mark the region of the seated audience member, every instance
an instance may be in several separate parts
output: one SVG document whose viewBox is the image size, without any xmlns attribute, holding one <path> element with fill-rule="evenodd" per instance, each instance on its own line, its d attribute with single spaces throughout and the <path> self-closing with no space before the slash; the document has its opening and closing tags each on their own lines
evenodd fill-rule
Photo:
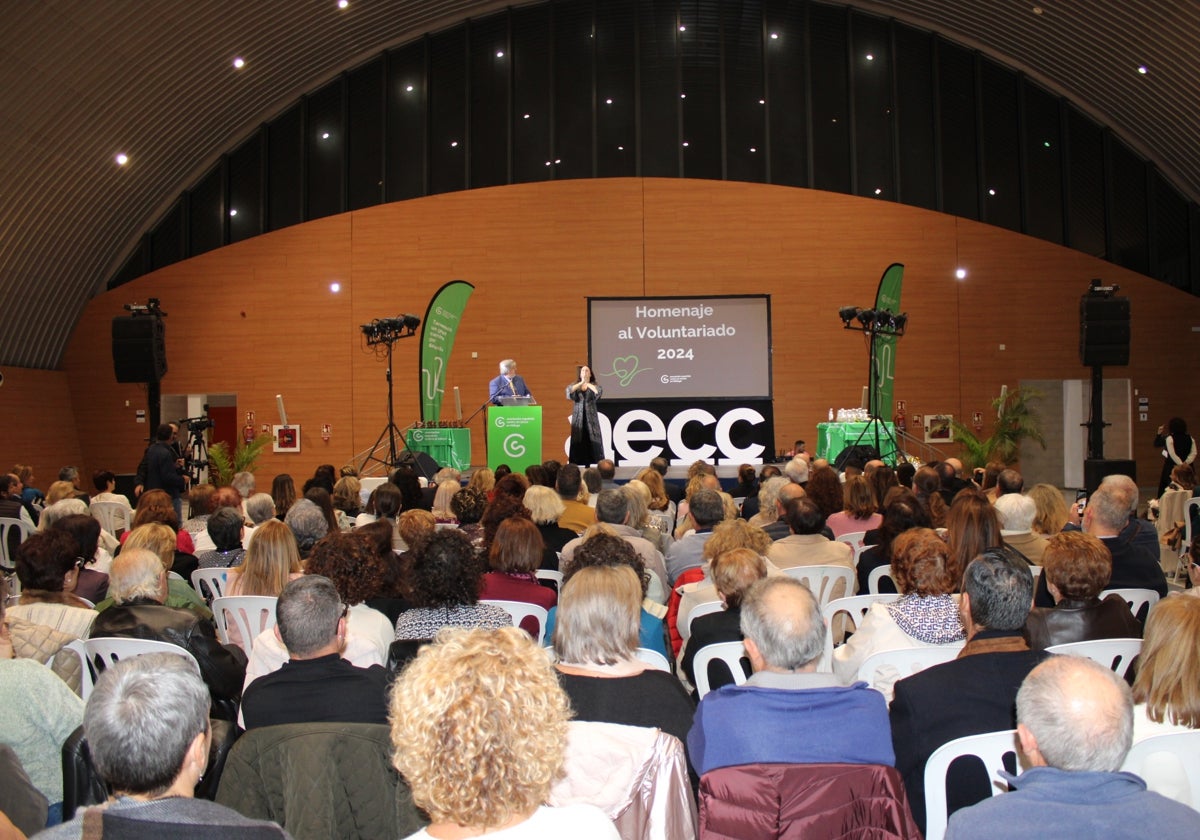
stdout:
<svg viewBox="0 0 1200 840">
<path fill-rule="evenodd" d="M 1026 626 L 1030 647 L 1037 651 L 1054 645 L 1105 638 L 1141 638 L 1143 626 L 1132 614 L 1126 601 L 1120 595 L 1110 594 L 1102 602 L 1098 596 L 1107 586 L 1111 573 L 1111 557 L 1103 542 L 1091 535 L 1079 532 L 1063 532 L 1051 538 L 1044 553 L 1042 575 L 1056 604 L 1053 608 L 1037 607 L 1031 611 Z M 999 502 L 1015 496 L 1003 496 Z"/>
<path fill-rule="evenodd" d="M 1082 518 L 1082 530 L 1102 540 L 1112 556 L 1112 573 L 1107 588 L 1141 588 L 1154 590 L 1163 598 L 1167 593 L 1167 583 L 1160 561 L 1160 546 L 1154 523 L 1134 517 L 1140 496 L 1137 486 L 1128 476 L 1112 475 L 1102 480 L 1100 485 L 1088 500 Z M 1036 606 L 1054 606 L 1043 575 L 1036 591 Z"/>
<path fill-rule="evenodd" d="M 124 659 L 102 672 L 87 703 L 83 724 L 91 759 L 113 794 L 104 805 L 79 810 L 72 821 L 38 835 L 49 840 L 75 840 L 115 828 L 125 836 L 183 837 L 203 830 L 203 836 L 241 837 L 246 830 L 255 830 L 253 836 L 289 836 L 274 823 L 250 820 L 223 805 L 194 797 L 194 791 L 208 764 L 210 736 L 209 693 L 192 663 L 175 654 L 157 653 Z M 109 822 L 118 818 L 134 825 L 118 829 Z"/>
<path fill-rule="evenodd" d="M 574 554 L 573 563 L 564 573 L 564 583 L 583 568 L 595 566 L 628 566 L 633 570 L 641 586 L 642 594 L 639 622 L 639 645 L 668 656 L 663 618 L 666 610 L 661 604 L 648 598 L 649 579 L 641 558 L 625 540 L 602 530 L 603 526 L 593 526 L 593 532 Z M 552 638 L 556 620 L 557 606 L 549 611 L 545 633 L 548 645 Z"/>
<path fill-rule="evenodd" d="M 241 711 L 246 729 L 292 723 L 330 722 L 385 723 L 387 719 L 386 693 L 389 686 L 388 672 L 381 666 L 358 668 L 341 657 L 347 631 L 346 611 L 332 582 L 318 575 L 307 575 L 287 584 L 279 596 L 276 610 L 278 631 L 290 658 L 280 669 L 257 679 L 245 688 Z"/>
<path fill-rule="evenodd" d="M 804 486 L 806 496 L 817 505 L 823 515 L 823 520 L 841 512 L 844 507 L 844 488 L 835 470 L 828 466 L 821 466 L 811 470 L 809 480 Z"/>
<path fill-rule="evenodd" d="M 278 597 L 287 583 L 303 576 L 298 549 L 290 529 L 282 523 L 272 518 L 257 529 L 240 565 L 232 568 L 227 573 L 224 595 L 229 596 L 255 596 Z M 226 625 L 230 643 L 245 646 L 236 622 L 229 621 Z"/>
<path fill-rule="evenodd" d="M 1036 503 L 1030 497 L 1016 493 L 1001 495 L 994 504 L 1001 530 L 1001 535 L 1004 545 L 1019 552 L 1032 565 L 1042 566 L 1042 556 L 1046 546 L 1046 538 L 1032 532 L 1032 526 L 1037 514 Z"/>
<path fill-rule="evenodd" d="M 471 544 L 476 551 L 482 551 L 485 537 L 483 527 L 480 523 L 488 502 L 487 496 L 485 492 L 476 487 L 467 487 L 455 493 L 451 501 L 451 509 L 458 523 L 458 528 L 460 532 L 467 536 Z"/>
<path fill-rule="evenodd" d="M 1061 490 L 1053 485 L 1041 483 L 1035 485 L 1029 490 L 1027 497 L 1034 502 L 1036 511 L 1031 526 L 1031 532 L 1046 539 L 1061 532 L 1069 519 L 1068 509 Z"/>
<path fill-rule="evenodd" d="M 692 493 L 687 518 L 695 530 L 674 541 L 664 558 L 670 585 L 685 571 L 703 566 L 704 562 L 703 553 L 704 544 L 712 536 L 713 528 L 724 519 L 724 506 L 719 491 L 701 488 Z"/>
<path fill-rule="evenodd" d="M 382 567 L 382 577 L 376 590 L 363 603 L 388 617 L 388 633 L 394 635 L 394 625 L 400 614 L 411 606 L 408 573 L 412 560 L 414 546 L 418 546 L 437 530 L 432 512 L 417 509 L 405 511 L 397 523 L 403 539 L 410 549 L 398 555 L 392 548 L 393 529 L 385 522 L 372 522 L 355 530 L 355 535 L 365 540 L 378 557 Z"/>
<path fill-rule="evenodd" d="M 650 497 L 647 506 L 654 523 L 655 529 L 669 537 L 674 530 L 677 506 L 667 491 L 663 477 L 655 468 L 647 467 L 639 472 L 635 479 L 643 484 L 648 490 Z"/>
<path fill-rule="evenodd" d="M 72 497 L 60 500 L 44 509 L 38 519 L 38 532 L 45 532 L 63 520 L 73 516 L 91 516 L 89 507 L 83 500 Z M 120 544 L 119 540 L 107 531 L 101 529 L 98 537 L 97 546 L 110 554 L 117 551 Z"/>
<path fill-rule="evenodd" d="M 1016 698 L 1017 735 L 1030 768 L 1015 778 L 1006 773 L 1013 790 L 952 815 L 946 835 L 947 840 L 1026 838 L 1032 837 L 1193 838 L 1200 836 L 1200 812 L 1147 790 L 1141 778 L 1120 770 L 1132 744 L 1132 705 L 1129 687 L 1108 668 L 1081 657 L 1056 656 L 1035 668 L 1025 679 Z"/>
<path fill-rule="evenodd" d="M 242 500 L 243 508 L 246 501 L 256 493 L 256 480 L 253 472 L 245 471 L 240 471 L 235 473 L 230 482 L 230 487 L 236 491 Z"/>
<path fill-rule="evenodd" d="M 892 489 L 900 486 L 896 473 L 892 468 L 886 465 L 879 466 L 864 476 L 870 485 L 875 501 L 877 512 L 882 516 L 885 500 Z"/>
<path fill-rule="evenodd" d="M 971 561 L 963 575 L 960 611 L 967 642 L 957 659 L 931 667 L 895 683 L 890 715 L 897 768 L 903 776 L 914 818 L 923 830 L 925 823 L 924 772 L 927 759 L 940 746 L 958 737 L 1014 728 L 1013 703 L 1022 680 L 1047 654 L 1030 650 L 1021 634 L 1031 606 L 1033 582 L 1028 565 L 1000 550 L 990 550 Z M 952 773 L 948 780 L 948 802 L 951 811 L 972 803 L 988 793 L 970 784 L 973 776 L 958 777 Z"/>
<path fill-rule="evenodd" d="M 432 824 L 408 840 L 473 836 L 499 831 L 501 836 L 515 840 L 569 836 L 578 840 L 617 840 L 618 833 L 604 812 L 587 804 L 556 808 L 544 805 L 563 764 L 571 708 L 542 651 L 520 629 L 510 628 L 495 630 L 446 630 L 435 644 L 425 646 L 399 678 L 391 697 L 393 763 L 411 788 L 413 801 L 429 815 Z"/>
<path fill-rule="evenodd" d="M 744 499 L 749 496 L 755 495 L 758 491 L 758 479 L 753 464 L 741 464 L 738 468 L 737 475 L 738 481 L 730 490 L 731 495 L 738 499 Z"/>
<path fill-rule="evenodd" d="M 842 509 L 827 517 L 826 524 L 835 538 L 854 532 L 865 532 L 878 527 L 882 522 L 882 515 L 877 511 L 879 507 L 870 483 L 866 477 L 858 476 L 847 481 L 844 490 L 844 501 Z"/>
<path fill-rule="evenodd" d="M 628 542 L 641 557 L 646 569 L 654 575 L 651 598 L 660 602 L 666 602 L 666 582 L 667 573 L 662 553 L 632 525 L 628 497 L 624 491 L 613 489 L 602 491 L 598 497 L 595 513 L 597 522 L 607 525 L 610 531 Z M 561 550 L 560 568 L 569 568 L 575 551 L 585 538 L 580 536 L 567 543 Z"/>
<path fill-rule="evenodd" d="M 903 461 L 896 466 L 895 472 L 898 486 L 912 490 L 916 469 L 915 465 L 908 461 Z"/>
<path fill-rule="evenodd" d="M 1023 489 L 1024 480 L 1021 474 L 1015 470 L 1010 468 L 1001 471 L 997 478 L 996 485 L 997 489 L 996 496 L 996 500 L 1010 494 L 1020 494 Z"/>
<path fill-rule="evenodd" d="M 496 481 L 489 503 L 499 497 L 506 496 L 519 500 L 523 499 L 525 492 L 529 489 L 530 485 L 524 475 L 510 472 L 500 476 L 500 469 L 506 465 L 501 465 L 497 468 Z"/>
<path fill-rule="evenodd" d="M 279 474 L 273 479 L 271 493 L 275 503 L 276 517 L 282 521 L 290 508 L 298 499 L 293 478 L 288 474 Z"/>
<path fill-rule="evenodd" d="M 544 546 L 537 528 L 530 520 L 518 517 L 501 522 L 490 548 L 488 559 L 491 570 L 484 575 L 480 599 L 515 601 L 533 604 L 549 610 L 557 603 L 555 590 L 540 584 L 534 572 L 540 563 Z M 536 620 L 531 617 L 523 621 L 521 626 L 535 636 L 539 628 Z"/>
<path fill-rule="evenodd" d="M 86 637 L 96 617 L 95 611 L 85 602 L 73 594 L 82 562 L 75 540 L 65 532 L 53 528 L 48 531 L 31 535 L 18 547 L 15 560 L 16 574 L 22 588 L 18 604 L 10 608 L 11 615 L 33 624 L 47 626 L 63 632 L 76 639 Z"/>
<path fill-rule="evenodd" d="M 618 488 L 627 501 L 629 512 L 629 524 L 658 551 L 665 556 L 665 551 L 673 543 L 672 526 L 656 511 L 652 511 L 650 506 L 653 501 L 653 495 L 649 487 L 643 482 L 637 479 L 633 479 Z"/>
<path fill-rule="evenodd" d="M 993 505 L 979 491 L 967 490 L 958 495 L 945 516 L 946 536 L 952 561 L 960 568 L 965 568 L 973 559 L 989 549 L 1004 547 L 1004 542 L 1000 532 L 1000 522 Z M 1019 557 L 1014 552 L 1013 557 Z"/>
<path fill-rule="evenodd" d="M 747 591 L 741 613 L 744 643 L 754 673 L 744 685 L 727 685 L 706 695 L 699 704 L 687 743 L 693 767 L 700 776 L 719 767 L 764 763 L 894 764 L 886 704 L 881 694 L 860 682 L 846 688 L 837 684 L 832 674 L 816 673 L 827 631 L 816 600 L 805 585 L 789 577 L 775 577 L 756 582 Z"/>
<path fill-rule="evenodd" d="M 663 480 L 664 486 L 664 491 L 668 498 L 677 506 L 685 497 L 685 491 L 683 487 L 676 483 L 670 482 L 666 480 L 669 467 L 669 461 L 665 458 L 660 456 L 651 460 L 649 467 L 657 472 Z"/>
<path fill-rule="evenodd" d="M 393 638 L 392 624 L 383 613 L 368 606 L 365 602 L 380 590 L 385 574 L 385 566 L 378 552 L 368 538 L 357 533 L 334 531 L 315 545 L 304 567 L 306 573 L 324 576 L 334 584 L 342 601 L 347 607 L 347 626 L 355 635 L 372 641 L 384 657 Z"/>
<path fill-rule="evenodd" d="M 530 512 L 530 517 L 533 523 L 538 529 L 543 540 L 544 546 L 540 567 L 544 569 L 559 570 L 558 556 L 565 546 L 579 536 L 574 532 L 557 524 L 565 510 L 561 497 L 552 488 L 541 486 L 531 486 L 525 494 L 523 503 Z"/>
<path fill-rule="evenodd" d="M 803 487 L 807 484 L 811 470 L 821 466 L 810 464 L 810 453 L 799 453 L 783 466 L 783 475 L 793 482 Z M 823 466 L 828 466 L 827 461 Z"/>
<path fill-rule="evenodd" d="M 122 637 L 146 639 L 171 643 L 188 650 L 197 660 L 201 673 L 212 695 L 216 716 L 231 719 L 240 698 L 246 663 L 244 652 L 235 645 L 224 646 L 218 641 L 213 623 L 190 610 L 170 607 L 163 603 L 168 593 L 167 574 L 158 556 L 146 549 L 126 549 L 114 560 L 110 580 L 110 592 L 115 604 L 98 615 L 91 629 L 90 637 Z"/>
<path fill-rule="evenodd" d="M 680 539 L 690 531 L 699 530 L 697 523 L 693 517 L 689 516 L 693 495 L 700 490 L 709 490 L 719 494 L 722 490 L 719 478 L 712 471 L 712 467 L 704 461 L 698 461 L 693 464 L 689 471 L 689 478 L 685 492 L 685 499 L 678 504 L 676 526 L 672 535 L 674 539 Z"/>
<path fill-rule="evenodd" d="M 337 511 L 333 507 L 331 494 L 323 487 L 315 486 L 305 491 L 305 498 L 312 502 L 320 509 L 326 520 L 327 526 L 327 533 L 350 530 L 348 520 L 347 527 L 342 528 L 342 522 L 337 515 Z"/>
<path fill-rule="evenodd" d="M 582 486 L 578 500 L 584 502 L 595 509 L 598 495 L 604 487 L 602 479 L 598 470 L 592 467 L 586 467 L 581 472 Z"/>
<path fill-rule="evenodd" d="M 714 583 L 711 566 L 717 556 L 737 548 L 745 548 L 764 558 L 764 563 L 768 574 L 780 574 L 780 570 L 765 559 L 772 542 L 763 530 L 742 519 L 724 520 L 714 528 L 712 537 L 705 543 L 703 550 L 704 567 L 685 573 L 676 583 L 671 600 L 667 618 L 668 628 L 671 632 L 672 645 L 677 654 L 682 648 L 682 643 L 688 640 L 690 631 L 688 625 L 690 614 L 697 605 L 719 599 L 719 594 Z"/>
<path fill-rule="evenodd" d="M 878 531 L 866 534 L 865 545 L 874 546 L 865 550 L 859 556 L 856 568 L 858 592 L 868 593 L 870 573 L 876 568 L 890 565 L 893 559 L 893 543 L 899 535 L 913 528 L 933 528 L 927 512 L 907 488 L 898 488 L 890 493 L 884 505 L 883 519 Z M 895 587 L 892 581 L 884 579 L 879 586 L 880 593 L 895 593 Z"/>
<path fill-rule="evenodd" d="M 361 482 L 356 476 L 342 476 L 335 484 L 332 499 L 333 506 L 338 513 L 338 518 L 341 529 L 346 530 L 352 527 L 355 519 L 361 511 Z"/>
<path fill-rule="evenodd" d="M 457 524 L 457 519 L 451 507 L 451 501 L 456 493 L 462 489 L 461 485 L 458 480 L 446 480 L 438 484 L 431 511 L 437 523 Z"/>
<path fill-rule="evenodd" d="M 45 499 L 45 507 L 50 507 L 65 499 L 72 499 L 79 498 L 79 492 L 72 481 L 66 480 L 60 480 L 52 483 L 47 491 Z M 86 501 L 86 496 L 80 501 Z"/>
<path fill-rule="evenodd" d="M 491 492 L 495 485 L 496 477 L 492 470 L 486 467 L 480 467 L 473 472 L 468 482 L 467 487 L 473 489 L 478 489 L 486 496 Z"/>
<path fill-rule="evenodd" d="M 66 739 L 83 720 L 83 703 L 59 676 L 39 662 L 29 658 L 15 658 L 5 614 L 8 593 L 7 579 L 0 574 L 0 743 L 12 748 L 32 783 L 49 804 L 49 824 L 61 823 L 63 791 L 61 748 Z M 6 774 L 3 784 L 10 792 L 15 779 Z"/>
<path fill-rule="evenodd" d="M 176 545 L 176 536 L 169 526 L 159 523 L 148 523 L 133 530 L 123 549 L 147 549 L 158 557 L 164 569 L 170 572 L 177 554 Z M 168 594 L 163 603 L 167 606 L 192 610 L 198 615 L 204 618 L 212 618 L 212 614 L 205 602 L 191 585 L 183 580 L 172 578 L 168 573 Z M 102 612 L 112 606 L 114 601 L 109 597 L 96 604 L 96 612 Z"/>
<path fill-rule="evenodd" d="M 177 535 L 177 549 L 185 555 L 194 556 L 195 549 L 193 540 L 189 532 L 180 528 L 180 521 L 175 511 L 171 497 L 165 490 L 146 490 L 139 496 L 133 519 L 131 530 L 149 522 L 158 522 L 168 525 Z M 178 573 L 187 578 L 196 566 L 185 572 L 178 568 L 173 569 Z M 122 545 L 130 532 L 125 532 L 120 538 Z"/>
<path fill-rule="evenodd" d="M 414 552 L 410 574 L 412 608 L 401 614 L 395 625 L 395 640 L 417 640 L 432 639 L 442 627 L 479 627 L 493 629 L 512 625 L 510 614 L 499 606 L 478 603 L 485 565 L 466 536 L 458 531 L 449 529 L 436 532 Z"/>
<path fill-rule="evenodd" d="M 946 526 L 946 518 L 949 507 L 939 492 L 941 485 L 940 478 L 936 470 L 930 466 L 922 466 L 915 472 L 913 480 L 913 490 L 919 504 L 924 508 L 930 519 L 934 528 Z"/>
<path fill-rule="evenodd" d="M 207 520 L 207 533 L 215 547 L 209 551 L 199 551 L 197 558 L 199 568 L 229 568 L 240 564 L 245 552 L 242 546 L 243 517 L 239 509 L 221 507 L 212 513 Z"/>
<path fill-rule="evenodd" d="M 207 524 L 215 513 L 223 508 L 234 509 L 243 525 L 245 521 L 244 503 L 241 496 L 237 490 L 230 486 L 222 486 L 215 489 L 209 500 L 209 516 L 203 528 L 192 533 L 197 556 L 203 553 L 216 550 L 216 544 Z"/>
<path fill-rule="evenodd" d="M 784 510 L 784 518 L 791 532 L 789 536 L 775 540 L 767 552 L 767 558 L 777 567 L 783 569 L 819 565 L 832 565 L 854 570 L 853 549 L 845 543 L 831 540 L 824 536 L 825 522 L 824 514 L 816 502 L 807 497 L 788 500 Z M 845 586 L 839 582 L 829 597 L 833 599 L 854 595 L 854 591 L 845 591 Z"/>
<path fill-rule="evenodd" d="M 741 619 L 741 606 L 746 591 L 753 583 L 767 576 L 766 561 L 756 552 L 745 547 L 722 552 L 712 560 L 709 567 L 716 593 L 722 605 L 721 611 L 698 617 L 691 622 L 690 632 L 680 660 L 680 667 L 690 684 L 695 684 L 693 665 L 696 652 L 707 645 L 742 640 Z M 710 674 L 709 683 L 713 689 L 733 680 L 724 665 L 714 662 L 709 670 L 717 672 L 717 680 Z"/>
<path fill-rule="evenodd" d="M 595 514 L 590 506 L 577 500 L 582 486 L 582 476 L 578 465 L 567 464 L 560 469 L 556 482 L 556 489 L 564 504 L 564 512 L 557 522 L 560 526 L 577 534 L 582 532 L 595 522 Z"/>
<path fill-rule="evenodd" d="M 181 527 L 192 535 L 193 539 L 200 533 L 205 531 L 207 521 L 213 510 L 213 500 L 217 489 L 214 485 L 206 483 L 192 485 L 188 492 L 188 502 L 189 518 L 182 523 Z"/>
<path fill-rule="evenodd" d="M 91 502 L 111 502 L 122 505 L 128 509 L 132 509 L 129 499 L 126 495 L 115 493 L 116 477 L 112 471 L 106 470 L 96 470 L 93 475 L 93 483 L 97 492 L 92 497 Z"/>
<path fill-rule="evenodd" d="M 958 604 L 952 595 L 962 574 L 953 564 L 946 543 L 931 529 L 919 528 L 901 533 L 893 543 L 892 574 L 902 595 L 894 603 L 873 603 L 858 628 L 844 645 L 834 650 L 833 669 L 841 684 L 850 685 L 856 681 L 859 668 L 871 655 L 883 651 L 945 645 L 961 642 L 965 636 Z M 872 684 L 890 700 L 893 685 L 898 676 L 894 669 L 881 669 Z"/>
<path fill-rule="evenodd" d="M 243 532 L 243 547 L 248 549 L 251 540 L 256 529 L 268 520 L 275 518 L 274 511 L 274 501 L 268 493 L 256 493 L 246 501 L 245 507 L 248 524 L 244 525 Z"/>
<path fill-rule="evenodd" d="M 530 518 L 530 512 L 524 505 L 521 499 L 505 493 L 499 493 L 486 507 L 480 523 L 483 529 L 483 539 L 482 554 L 485 560 L 497 530 L 502 523 L 510 518 Z"/>
<path fill-rule="evenodd" d="M 31 528 L 35 528 L 38 524 L 31 511 L 31 506 L 27 506 L 22 496 L 22 485 L 18 476 L 14 474 L 0 474 L 0 517 L 18 519 L 24 522 Z"/>
<path fill-rule="evenodd" d="M 1133 687 L 1134 712 L 1132 741 L 1136 743 L 1155 735 L 1200 730 L 1200 647 L 1196 642 L 1200 635 L 1200 598 L 1172 595 L 1156 604 L 1149 614 Z M 1156 756 L 1138 771 L 1150 790 L 1194 807 L 1197 803 L 1193 800 L 1185 769 L 1176 757 Z"/>
<path fill-rule="evenodd" d="M 326 516 L 316 504 L 307 498 L 301 498 L 292 505 L 285 518 L 285 523 L 293 532 L 302 559 L 307 559 L 315 544 L 326 536 L 330 530 Z M 377 496 L 377 509 L 385 496 L 381 491 Z"/>
<path fill-rule="evenodd" d="M 85 514 L 76 514 L 57 519 L 52 528 L 65 532 L 75 540 L 77 546 L 76 557 L 83 560 L 83 565 L 79 569 L 74 594 L 93 603 L 103 600 L 107 593 L 108 579 L 107 573 L 111 566 L 112 558 L 110 554 L 99 547 L 101 531 L 100 523 L 92 516 Z"/>
<path fill-rule="evenodd" d="M 936 466 L 941 486 L 939 491 L 948 507 L 952 503 L 957 493 L 971 485 L 960 477 L 961 463 L 954 459 L 947 459 Z"/>
<path fill-rule="evenodd" d="M 803 498 L 806 494 L 804 488 L 784 476 L 776 476 L 765 482 L 758 498 L 760 505 L 758 514 L 749 518 L 750 524 L 762 528 L 772 540 L 781 539 L 791 534 L 784 513 L 787 502 L 793 499 Z M 783 482 L 776 482 L 774 478 L 783 478 Z"/>
<path fill-rule="evenodd" d="M 695 706 L 677 679 L 668 672 L 656 670 L 634 657 L 639 644 L 639 616 L 643 590 L 633 570 L 623 566 L 587 566 L 572 574 L 564 583 L 552 638 L 558 662 L 559 681 L 570 698 L 576 719 L 658 728 L 685 741 Z"/>
<path fill-rule="evenodd" d="M 0 742 L 0 774 L 5 780 L 5 785 L 0 788 L 0 836 L 6 840 L 21 840 L 42 830 L 47 824 L 49 804 L 45 795 L 33 784 L 15 751 L 5 743 Z"/>
</svg>

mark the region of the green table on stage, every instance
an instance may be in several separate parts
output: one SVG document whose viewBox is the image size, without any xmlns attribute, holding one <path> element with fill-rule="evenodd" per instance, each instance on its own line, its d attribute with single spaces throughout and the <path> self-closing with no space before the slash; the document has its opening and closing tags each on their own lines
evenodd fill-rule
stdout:
<svg viewBox="0 0 1200 840">
<path fill-rule="evenodd" d="M 863 445 L 876 446 L 874 430 L 867 431 L 871 424 L 867 422 L 826 422 L 818 424 L 817 457 L 826 459 L 832 464 L 840 453 L 847 447 L 855 444 L 864 431 L 868 432 L 859 443 Z M 879 448 L 882 459 L 889 464 L 895 463 L 897 453 L 893 443 L 895 439 L 894 424 L 889 422 L 881 422 L 879 432 Z"/>
<path fill-rule="evenodd" d="M 526 467 L 542 463 L 542 407 L 537 405 L 524 406 L 493 406 L 488 409 L 487 420 L 487 466 L 494 471 L 499 464 L 506 464 L 516 473 L 523 473 Z"/>
<path fill-rule="evenodd" d="M 441 467 L 450 467 L 462 471 L 470 468 L 471 444 L 470 430 L 466 428 L 420 428 L 408 430 L 405 436 L 405 442 L 408 449 L 428 454 Z"/>
</svg>

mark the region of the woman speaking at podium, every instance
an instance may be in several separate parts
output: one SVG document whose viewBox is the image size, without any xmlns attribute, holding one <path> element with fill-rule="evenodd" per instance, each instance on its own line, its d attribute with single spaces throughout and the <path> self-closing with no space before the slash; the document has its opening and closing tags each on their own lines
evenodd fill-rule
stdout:
<svg viewBox="0 0 1200 840">
<path fill-rule="evenodd" d="M 589 365 L 578 366 L 576 381 L 566 388 L 566 397 L 574 402 L 571 421 L 571 435 L 568 456 L 569 463 L 586 466 L 596 463 L 604 457 L 603 445 L 596 404 L 602 395 L 602 387 L 596 383 Z"/>
</svg>

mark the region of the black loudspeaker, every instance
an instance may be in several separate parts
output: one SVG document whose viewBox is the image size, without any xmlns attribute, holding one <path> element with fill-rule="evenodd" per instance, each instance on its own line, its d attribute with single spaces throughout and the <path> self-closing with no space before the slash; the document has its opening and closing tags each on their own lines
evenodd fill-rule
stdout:
<svg viewBox="0 0 1200 840">
<path fill-rule="evenodd" d="M 395 468 L 410 467 L 420 476 L 431 481 L 440 468 L 439 464 L 427 453 L 406 449 L 399 455 Z"/>
<path fill-rule="evenodd" d="M 1130 303 L 1128 297 L 1100 297 L 1084 295 L 1080 303 L 1080 358 L 1083 366 L 1124 366 L 1129 364 L 1130 322 Z"/>
<path fill-rule="evenodd" d="M 1110 475 L 1125 475 L 1136 481 L 1136 462 L 1132 460 L 1108 459 L 1085 459 L 1085 488 L 1090 496 L 1098 487 L 1103 479 Z"/>
<path fill-rule="evenodd" d="M 847 446 L 835 459 L 834 466 L 839 472 L 843 471 L 847 464 L 861 468 L 870 460 L 880 460 L 880 455 L 874 446 L 865 445 Z"/>
<path fill-rule="evenodd" d="M 147 383 L 160 381 L 167 371 L 167 363 L 164 326 L 160 318 L 151 316 L 119 317 L 112 320 L 112 353 L 116 381 L 120 383 Z"/>
</svg>

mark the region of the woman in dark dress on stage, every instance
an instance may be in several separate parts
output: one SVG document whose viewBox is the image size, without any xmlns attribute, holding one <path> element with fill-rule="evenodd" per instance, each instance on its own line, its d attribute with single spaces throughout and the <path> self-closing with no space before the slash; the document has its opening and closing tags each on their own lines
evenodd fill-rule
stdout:
<svg viewBox="0 0 1200 840">
<path fill-rule="evenodd" d="M 587 466 L 596 463 L 604 457 L 602 438 L 596 405 L 602 394 L 602 387 L 595 382 L 589 365 L 579 366 L 577 380 L 566 388 L 566 397 L 574 402 L 571 423 L 572 428 L 568 459 L 570 463 L 582 466 Z"/>
</svg>

